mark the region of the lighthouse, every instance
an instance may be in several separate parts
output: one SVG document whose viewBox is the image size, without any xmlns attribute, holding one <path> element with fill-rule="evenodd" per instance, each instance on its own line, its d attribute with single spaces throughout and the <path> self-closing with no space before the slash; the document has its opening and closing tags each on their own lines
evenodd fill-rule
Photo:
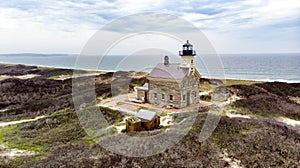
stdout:
<svg viewBox="0 0 300 168">
<path fill-rule="evenodd" d="M 158 63 L 152 70 L 147 77 L 148 82 L 141 87 L 136 87 L 138 100 L 147 101 L 151 104 L 156 105 L 160 107 L 175 108 L 181 108 L 200 103 L 199 102 L 199 89 L 200 75 L 196 68 L 194 64 L 194 57 L 196 53 L 193 49 L 193 45 L 191 45 L 188 40 L 182 47 L 183 47 L 179 54 L 181 57 L 181 63 L 170 63 L 168 56 L 164 56 L 164 63 Z"/>
<path fill-rule="evenodd" d="M 195 72 L 194 59 L 195 54 L 196 56 L 196 51 L 193 50 L 193 45 L 189 43 L 188 39 L 187 41 L 182 47 L 182 51 L 179 51 L 179 55 L 181 56 L 181 62 L 180 67 L 183 68 L 189 68 L 190 74 L 194 73 Z"/>
</svg>

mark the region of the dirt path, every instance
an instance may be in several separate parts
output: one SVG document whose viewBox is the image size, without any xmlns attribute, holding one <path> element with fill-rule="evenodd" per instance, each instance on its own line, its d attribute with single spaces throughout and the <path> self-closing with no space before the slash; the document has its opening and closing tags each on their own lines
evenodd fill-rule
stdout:
<svg viewBox="0 0 300 168">
<path fill-rule="evenodd" d="M 26 119 L 15 121 L 4 122 L 0 122 L 0 127 L 3 127 L 7 126 L 21 123 L 35 121 L 43 118 L 46 116 L 41 116 L 31 119 Z"/>
<path fill-rule="evenodd" d="M 8 158 L 6 157 L 10 158 L 22 156 L 35 155 L 36 153 L 31 151 L 23 150 L 15 149 L 11 149 L 1 144 L 0 145 L 0 158 Z"/>
</svg>

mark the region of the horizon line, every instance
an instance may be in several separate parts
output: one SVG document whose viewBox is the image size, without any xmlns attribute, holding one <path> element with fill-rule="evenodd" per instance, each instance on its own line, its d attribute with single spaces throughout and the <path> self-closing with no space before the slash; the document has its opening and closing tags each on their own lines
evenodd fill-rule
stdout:
<svg viewBox="0 0 300 168">
<path fill-rule="evenodd" d="M 250 54 L 248 55 L 255 54 L 300 54 L 300 51 L 292 51 L 290 52 L 245 52 L 235 53 L 231 52 L 217 53 L 201 53 L 201 55 L 204 54 L 212 54 L 225 55 L 229 55 L 246 54 Z M 22 52 L 18 53 L 0 53 L 0 56 L 5 56 L 22 55 L 43 55 L 47 56 L 54 55 L 82 55 L 79 53 L 43 53 L 35 52 L 37 53 L 31 52 Z M 109 56 L 122 56 L 127 54 L 109 54 Z M 154 55 L 152 54 L 138 54 L 141 55 Z M 97 55 L 89 55 L 92 56 L 99 56 Z"/>
</svg>

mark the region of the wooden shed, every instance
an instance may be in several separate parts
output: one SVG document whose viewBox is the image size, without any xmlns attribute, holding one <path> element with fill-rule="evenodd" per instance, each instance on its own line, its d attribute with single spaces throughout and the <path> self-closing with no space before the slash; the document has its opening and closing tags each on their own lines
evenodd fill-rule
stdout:
<svg viewBox="0 0 300 168">
<path fill-rule="evenodd" d="M 158 116 L 155 112 L 147 110 L 144 110 L 142 109 L 133 116 L 130 116 L 130 117 L 126 119 L 126 130 L 130 132 L 135 131 L 152 130 L 156 128 L 160 125 L 160 116 Z"/>
</svg>

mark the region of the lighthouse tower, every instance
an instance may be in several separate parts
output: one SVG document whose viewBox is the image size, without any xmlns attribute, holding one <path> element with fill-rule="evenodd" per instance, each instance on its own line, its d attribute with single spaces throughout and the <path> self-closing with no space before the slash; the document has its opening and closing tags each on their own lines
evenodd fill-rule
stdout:
<svg viewBox="0 0 300 168">
<path fill-rule="evenodd" d="M 194 62 L 194 57 L 196 54 L 196 53 L 193 49 L 193 45 L 189 43 L 188 39 L 187 41 L 183 46 L 182 51 L 179 51 L 179 55 L 181 56 L 181 63 L 180 67 L 189 68 L 190 72 L 194 73 L 195 69 Z"/>
</svg>

